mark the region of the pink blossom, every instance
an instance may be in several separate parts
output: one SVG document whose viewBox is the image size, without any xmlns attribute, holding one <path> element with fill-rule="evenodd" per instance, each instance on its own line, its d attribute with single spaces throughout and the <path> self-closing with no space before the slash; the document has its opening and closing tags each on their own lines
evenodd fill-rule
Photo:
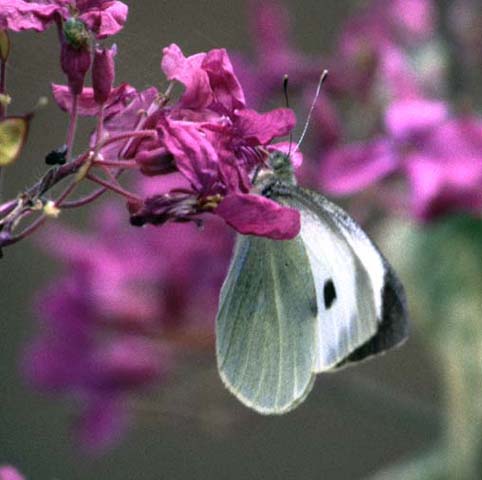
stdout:
<svg viewBox="0 0 482 480">
<path fill-rule="evenodd" d="M 449 117 L 449 109 L 447 104 L 441 101 L 437 101 L 422 99 L 412 99 L 392 102 L 385 111 L 385 116 L 384 120 L 388 135 L 401 140 L 413 138 L 426 132 L 439 125 Z"/>
<path fill-rule="evenodd" d="M 24 478 L 14 467 L 7 465 L 2 465 L 4 466 L 0 466 L 0 480 L 24 480 Z"/>
<path fill-rule="evenodd" d="M 389 174 L 397 170 L 399 166 L 398 160 L 392 149 L 390 142 L 381 138 L 366 142 L 354 143 L 333 148 L 321 157 L 319 169 L 320 186 L 326 193 L 337 195 L 344 195 L 360 191 L 374 183 L 384 178 Z"/>
<path fill-rule="evenodd" d="M 207 212 L 217 214 L 217 207 L 226 195 L 248 194 L 252 187 L 250 178 L 257 166 L 263 166 L 267 158 L 267 148 L 275 137 L 287 135 L 295 124 L 294 113 L 288 109 L 278 109 L 265 113 L 260 113 L 245 107 L 244 94 L 225 50 L 214 50 L 186 58 L 176 44 L 164 49 L 162 67 L 169 79 L 179 81 L 187 87 L 179 102 L 168 110 L 152 108 L 144 123 L 145 127 L 156 128 L 159 138 L 139 142 L 131 154 L 146 175 L 164 174 L 176 170 L 182 174 L 189 183 L 188 189 L 157 194 L 144 199 L 143 203 L 129 202 L 131 221 L 134 225 L 142 225 L 146 223 L 161 224 L 169 220 L 179 221 L 196 220 L 199 215 Z M 283 225 L 274 226 L 267 218 L 273 213 L 272 202 L 254 194 L 249 202 L 242 202 L 243 208 L 254 208 L 251 215 L 233 217 L 232 221 L 227 217 L 233 210 L 219 209 L 227 223 L 242 232 L 248 229 L 253 232 L 253 222 L 259 223 L 255 230 L 278 239 Z M 286 238 L 293 237 L 292 226 L 288 220 L 293 213 L 287 210 L 285 215 L 277 215 L 278 220 L 286 219 Z M 245 226 L 239 223 L 244 217 L 250 224 Z M 266 219 L 261 218 L 264 208 Z M 282 211 L 287 207 L 279 206 Z"/>
<path fill-rule="evenodd" d="M 124 83 L 112 89 L 104 107 L 104 111 L 105 117 L 118 114 L 123 111 L 126 107 L 136 95 L 136 90 L 130 85 Z M 94 90 L 90 87 L 84 87 L 78 97 L 78 114 L 81 116 L 94 116 L 98 115 L 100 108 L 94 97 Z M 52 84 L 51 87 L 53 97 L 58 106 L 63 110 L 69 112 L 71 111 L 73 102 L 73 96 L 68 86 L 64 85 Z"/>
<path fill-rule="evenodd" d="M 462 117 L 448 120 L 429 133 L 420 147 L 408 152 L 404 160 L 404 167 L 412 190 L 411 199 L 412 210 L 416 218 L 423 220 L 430 220 L 441 215 L 458 211 L 482 215 L 482 119 L 475 117 Z"/>
<path fill-rule="evenodd" d="M 28 30 L 43 31 L 50 26 L 59 13 L 61 8 L 60 2 L 33 2 L 22 0 L 0 0 L 0 29 L 16 31 Z"/>
<path fill-rule="evenodd" d="M 73 398 L 79 407 L 73 432 L 78 442 L 89 452 L 95 453 L 109 447 L 119 439 L 134 419 L 128 403 L 130 397 L 162 386 L 166 374 L 175 367 L 175 350 L 170 344 L 170 338 L 195 339 L 211 335 L 219 291 L 231 251 L 231 238 L 218 222 L 210 221 L 202 232 L 193 225 L 166 225 L 161 233 L 151 225 L 142 230 L 135 230 L 125 224 L 122 210 L 108 205 L 97 211 L 95 232 L 82 234 L 58 228 L 49 231 L 43 239 L 43 245 L 65 264 L 65 274 L 42 293 L 38 306 L 41 321 L 39 333 L 29 346 L 23 360 L 24 375 L 31 384 L 41 390 Z M 155 192 L 163 182 L 158 180 L 140 185 L 146 194 Z M 163 189 L 174 188 L 168 180 Z"/>
<path fill-rule="evenodd" d="M 418 219 L 429 220 L 446 213 L 457 211 L 462 211 L 478 214 L 482 213 L 482 192 L 480 188 L 482 180 L 482 120 L 476 117 L 455 117 L 449 114 L 448 107 L 443 103 L 419 99 L 394 102 L 386 111 L 385 120 L 386 136 L 379 139 L 351 144 L 335 148 L 322 157 L 320 180 L 322 188 L 332 193 L 344 195 L 356 192 L 382 180 L 392 173 L 401 174 L 407 179 L 410 187 L 410 202 L 412 214 Z"/>
<path fill-rule="evenodd" d="M 103 39 L 119 32 L 123 27 L 126 21 L 128 13 L 128 6 L 124 3 L 119 1 L 105 0 L 76 0 L 76 6 L 80 14 L 79 18 L 84 22 L 91 31 L 95 33 L 97 39 Z"/>
<path fill-rule="evenodd" d="M 196 54 L 186 58 L 177 45 L 173 44 L 164 49 L 161 67 L 166 76 L 170 80 L 176 80 L 183 84 L 186 89 L 180 101 L 180 107 L 198 110 L 206 108 L 222 113 L 231 112 L 235 109 L 245 107 L 244 93 L 234 73 L 232 65 L 225 49 L 215 49 L 208 52 Z"/>
<path fill-rule="evenodd" d="M 21 0 L 0 0 L 0 29 L 18 31 L 27 30 L 44 31 L 55 21 L 70 18 L 69 6 L 73 3 L 79 14 L 78 18 L 95 34 L 98 39 L 105 38 L 118 32 L 123 26 L 127 18 L 128 8 L 123 2 L 107 0 L 78 0 L 74 2 L 67 0 L 45 0 L 36 2 Z"/>
</svg>

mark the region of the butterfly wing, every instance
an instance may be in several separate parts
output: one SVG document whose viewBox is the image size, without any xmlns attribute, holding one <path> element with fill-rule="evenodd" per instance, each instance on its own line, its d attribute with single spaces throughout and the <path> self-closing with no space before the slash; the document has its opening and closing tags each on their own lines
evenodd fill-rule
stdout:
<svg viewBox="0 0 482 480">
<path fill-rule="evenodd" d="M 220 374 L 228 389 L 244 403 L 259 412 L 280 414 L 292 409 L 305 398 L 312 386 L 314 378 L 314 369 L 317 309 L 315 286 L 308 264 L 308 257 L 300 237 L 287 241 L 277 241 L 251 236 L 238 236 L 232 262 L 220 295 L 220 306 L 216 321 L 216 352 Z"/>
<path fill-rule="evenodd" d="M 401 285 L 392 269 L 374 244 L 352 218 L 340 208 L 318 193 L 293 186 L 277 183 L 271 190 L 271 197 L 300 210 L 302 220 L 301 237 L 306 249 L 314 279 L 317 301 L 316 353 L 315 371 L 320 372 L 382 352 L 402 342 L 408 335 L 408 326 L 405 294 Z"/>
</svg>

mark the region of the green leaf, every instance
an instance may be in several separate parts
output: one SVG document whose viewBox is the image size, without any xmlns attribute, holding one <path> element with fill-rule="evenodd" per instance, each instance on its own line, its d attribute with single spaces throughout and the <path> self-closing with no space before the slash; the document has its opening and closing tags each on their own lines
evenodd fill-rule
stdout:
<svg viewBox="0 0 482 480">
<path fill-rule="evenodd" d="M 18 157 L 26 140 L 28 132 L 29 121 L 28 117 L 8 117 L 0 121 L 0 166 L 6 166 L 14 162 Z"/>
</svg>

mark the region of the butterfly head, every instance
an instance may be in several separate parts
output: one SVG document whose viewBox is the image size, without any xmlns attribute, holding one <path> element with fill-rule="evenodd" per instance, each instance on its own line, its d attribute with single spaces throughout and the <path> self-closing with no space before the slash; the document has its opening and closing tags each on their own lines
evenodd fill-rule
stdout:
<svg viewBox="0 0 482 480">
<path fill-rule="evenodd" d="M 290 156 L 285 153 L 278 151 L 273 151 L 269 156 L 268 163 L 276 179 L 286 182 L 286 183 L 295 184 L 295 177 L 293 168 Z"/>
</svg>

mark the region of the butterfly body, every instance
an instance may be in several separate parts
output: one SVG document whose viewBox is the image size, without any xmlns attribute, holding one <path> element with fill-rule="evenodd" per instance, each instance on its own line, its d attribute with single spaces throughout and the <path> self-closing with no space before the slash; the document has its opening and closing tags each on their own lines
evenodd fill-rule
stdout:
<svg viewBox="0 0 482 480">
<path fill-rule="evenodd" d="M 271 172 L 260 176 L 255 185 L 259 193 L 280 203 L 298 209 L 301 216 L 301 231 L 295 239 L 282 241 L 252 236 L 238 236 L 232 262 L 220 295 L 220 306 L 216 323 L 216 342 L 218 365 L 223 382 L 242 402 L 261 413 L 280 414 L 295 408 L 310 391 L 317 373 L 328 371 L 384 351 L 402 342 L 407 336 L 407 318 L 405 296 L 401 285 L 392 269 L 376 247 L 357 224 L 341 209 L 317 193 L 297 186 L 289 157 L 276 151 L 270 158 Z"/>
</svg>

